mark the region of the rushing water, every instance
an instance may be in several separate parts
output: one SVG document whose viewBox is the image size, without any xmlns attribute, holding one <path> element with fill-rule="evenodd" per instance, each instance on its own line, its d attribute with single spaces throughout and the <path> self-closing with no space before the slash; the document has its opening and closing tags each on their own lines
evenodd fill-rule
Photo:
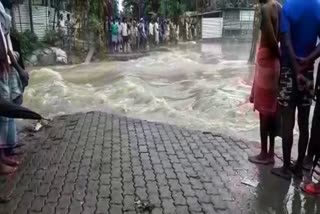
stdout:
<svg viewBox="0 0 320 214">
<path fill-rule="evenodd" d="M 66 114 L 91 110 L 109 111 L 137 118 L 170 123 L 190 128 L 230 134 L 249 139 L 257 139 L 257 133 L 258 121 L 256 115 L 252 110 L 252 106 L 247 102 L 251 87 L 247 83 L 253 67 L 246 65 L 250 48 L 249 44 L 231 43 L 233 44 L 204 44 L 200 45 L 190 44 L 164 52 L 156 52 L 146 57 L 125 62 L 109 62 L 95 63 L 88 65 L 80 65 L 38 69 L 31 72 L 31 82 L 26 92 L 25 105 L 49 117 L 61 114 Z"/>
</svg>

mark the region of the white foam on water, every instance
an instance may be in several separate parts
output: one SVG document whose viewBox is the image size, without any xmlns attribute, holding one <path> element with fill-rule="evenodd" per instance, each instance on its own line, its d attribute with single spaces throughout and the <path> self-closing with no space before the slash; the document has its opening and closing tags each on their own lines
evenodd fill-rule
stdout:
<svg viewBox="0 0 320 214">
<path fill-rule="evenodd" d="M 173 50 L 165 53 L 155 53 L 150 56 L 126 62 L 108 62 L 54 69 L 43 68 L 32 72 L 30 86 L 26 89 L 25 102 L 26 106 L 38 111 L 46 116 L 50 116 L 95 110 L 119 113 L 132 117 L 154 121 L 164 122 L 199 130 L 207 130 L 235 135 L 249 139 L 257 139 L 258 120 L 252 109 L 252 105 L 247 102 L 250 91 L 250 86 L 246 84 L 251 68 L 244 59 L 225 60 L 222 55 L 217 55 L 216 59 L 205 58 L 201 52 L 186 50 Z"/>
</svg>

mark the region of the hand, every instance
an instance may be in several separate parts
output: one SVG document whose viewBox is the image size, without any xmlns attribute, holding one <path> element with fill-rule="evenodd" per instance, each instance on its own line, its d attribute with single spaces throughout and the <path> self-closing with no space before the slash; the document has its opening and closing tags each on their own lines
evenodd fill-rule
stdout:
<svg viewBox="0 0 320 214">
<path fill-rule="evenodd" d="M 306 58 L 298 57 L 296 58 L 299 65 L 300 65 L 300 69 L 298 69 L 302 72 L 305 72 L 309 70 L 313 70 L 314 65 L 314 61 L 313 61 L 307 57 Z"/>
<path fill-rule="evenodd" d="M 20 57 L 20 56 L 19 52 L 15 51 L 14 50 L 13 55 L 16 61 L 18 61 Z"/>
<path fill-rule="evenodd" d="M 27 71 L 23 70 L 24 71 L 20 72 L 20 75 L 19 73 L 21 81 L 24 87 L 28 86 L 29 82 L 29 73 Z"/>
<path fill-rule="evenodd" d="M 301 73 L 297 75 L 297 80 L 298 90 L 301 91 L 302 91 L 311 87 L 313 87 L 312 83 L 303 75 Z"/>
</svg>

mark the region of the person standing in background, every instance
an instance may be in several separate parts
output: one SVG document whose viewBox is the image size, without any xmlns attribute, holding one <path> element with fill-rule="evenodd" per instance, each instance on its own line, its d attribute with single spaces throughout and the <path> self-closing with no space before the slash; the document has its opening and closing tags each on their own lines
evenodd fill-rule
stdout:
<svg viewBox="0 0 320 214">
<path fill-rule="evenodd" d="M 154 25 L 154 32 L 155 36 L 154 34 L 155 40 L 155 45 L 158 46 L 159 46 L 160 40 L 159 36 L 160 38 L 159 20 L 159 18 L 157 18 Z"/>
<path fill-rule="evenodd" d="M 123 52 L 126 53 L 128 52 L 128 43 L 129 39 L 128 34 L 128 24 L 126 18 L 123 18 L 123 22 L 121 24 L 122 39 L 123 43 Z"/>
<path fill-rule="evenodd" d="M 144 51 L 146 48 L 146 41 L 147 37 L 145 29 L 145 25 L 144 20 L 143 18 L 140 19 L 139 28 L 139 43 L 140 49 L 141 47 Z"/>
<path fill-rule="evenodd" d="M 122 23 L 120 18 L 119 18 L 117 23 L 118 27 L 118 35 L 117 33 L 118 37 L 118 48 L 117 46 L 118 52 L 121 52 L 123 49 L 123 44 L 122 29 Z"/>
<path fill-rule="evenodd" d="M 118 24 L 117 24 L 115 19 L 113 19 L 113 22 L 111 26 L 112 43 L 112 51 L 113 53 L 117 52 L 118 48 L 117 49 L 118 41 Z"/>
<path fill-rule="evenodd" d="M 154 23 L 153 25 L 152 20 L 150 20 L 149 26 L 148 28 L 149 32 L 148 36 L 149 34 L 149 43 L 150 47 L 153 47 L 155 42 L 154 41 Z"/>
<path fill-rule="evenodd" d="M 106 17 L 105 29 L 106 31 L 106 41 L 107 49 L 112 50 L 112 33 L 111 29 L 112 21 L 111 23 L 112 18 L 109 19 L 109 17 Z"/>
<path fill-rule="evenodd" d="M 136 21 L 135 20 L 132 22 L 131 31 L 131 35 L 130 39 L 131 47 L 132 51 L 137 51 L 138 39 L 139 34 L 138 33 L 138 29 Z"/>
</svg>

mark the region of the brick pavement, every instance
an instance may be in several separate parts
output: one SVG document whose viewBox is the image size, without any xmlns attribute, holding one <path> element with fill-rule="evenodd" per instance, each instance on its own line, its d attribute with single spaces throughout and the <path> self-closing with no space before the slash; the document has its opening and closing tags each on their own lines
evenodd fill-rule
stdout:
<svg viewBox="0 0 320 214">
<path fill-rule="evenodd" d="M 289 183 L 270 175 L 269 171 L 270 167 L 257 167 L 247 162 L 247 155 L 252 152 L 245 142 L 228 137 L 184 129 L 173 126 L 127 118 L 99 112 L 58 117 L 52 122 L 51 126 L 34 135 L 25 139 L 31 143 L 23 166 L 11 182 L 13 187 L 12 200 L 6 204 L 0 204 L 0 214 L 33 214 L 37 213 L 52 214 L 64 214 L 145 213 L 172 213 L 195 214 L 206 213 L 210 214 L 221 213 L 275 213 L 287 213 L 286 209 L 292 208 L 287 203 L 300 197 L 300 203 L 293 202 L 292 209 L 307 209 L 313 199 L 304 197 Z M 260 181 L 258 189 L 241 184 L 241 180 L 246 177 Z M 150 203 L 152 210 L 143 212 L 134 202 L 138 200 Z M 2 194 L 8 185 L 2 181 L 0 185 Z M 318 203 L 314 202 L 314 208 Z"/>
</svg>

